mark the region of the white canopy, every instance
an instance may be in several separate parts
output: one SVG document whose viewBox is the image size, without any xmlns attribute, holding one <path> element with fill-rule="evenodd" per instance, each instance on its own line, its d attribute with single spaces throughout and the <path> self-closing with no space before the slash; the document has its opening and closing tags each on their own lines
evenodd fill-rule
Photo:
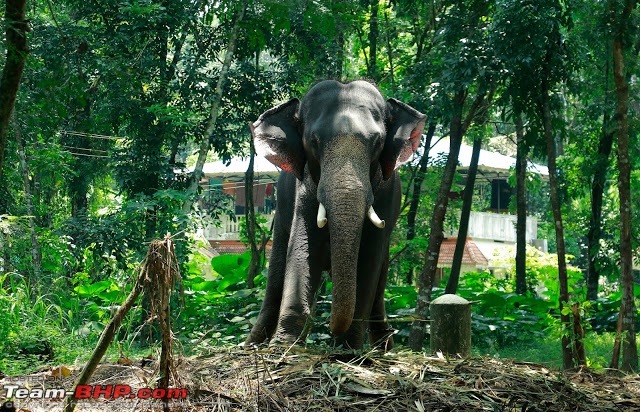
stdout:
<svg viewBox="0 0 640 412">
<path fill-rule="evenodd" d="M 515 166 L 516 158 L 481 149 L 478 164 L 479 169 L 486 171 L 507 171 Z M 430 159 L 441 153 L 449 154 L 450 138 L 442 138 L 434 142 L 429 152 Z M 472 152 L 472 146 L 463 143 L 461 146 L 458 161 L 463 168 L 468 168 L 471 162 Z M 528 162 L 528 171 L 543 175 L 548 175 L 548 167 L 530 162 Z"/>
<path fill-rule="evenodd" d="M 249 157 L 244 157 L 240 158 L 234 158 L 227 164 L 221 160 L 204 164 L 203 170 L 204 174 L 208 176 L 217 175 L 230 177 L 241 178 L 247 170 L 249 165 Z M 484 172 L 507 172 L 511 168 L 515 167 L 515 158 L 486 150 L 481 149 L 479 159 L 479 168 Z M 275 176 L 280 173 L 280 169 L 275 166 L 264 157 L 256 156 L 254 160 L 254 173 Z M 449 138 L 442 138 L 435 141 L 429 152 L 430 158 L 434 158 L 441 153 L 448 154 L 450 142 Z M 462 168 L 468 168 L 471 161 L 472 151 L 472 147 L 463 143 L 461 146 L 458 161 Z M 543 175 L 548 175 L 548 170 L 547 166 L 536 164 L 528 161 L 528 171 Z M 193 172 L 193 167 L 188 170 Z"/>
</svg>

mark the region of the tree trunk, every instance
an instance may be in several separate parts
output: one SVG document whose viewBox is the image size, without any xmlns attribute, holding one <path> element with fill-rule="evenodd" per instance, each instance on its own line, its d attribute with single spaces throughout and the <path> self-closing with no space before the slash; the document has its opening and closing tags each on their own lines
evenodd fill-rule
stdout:
<svg viewBox="0 0 640 412">
<path fill-rule="evenodd" d="M 413 182 L 413 187 L 410 207 L 407 216 L 407 232 L 406 237 L 407 243 L 411 242 L 415 237 L 415 223 L 420 200 L 422 185 L 426 176 L 429 156 L 429 152 L 431 145 L 431 141 L 435 131 L 436 125 L 435 123 L 430 123 L 426 134 L 424 146 L 424 152 L 419 162 L 419 166 L 418 171 Z M 410 269 L 407 275 L 407 284 L 413 284 L 413 273 Z"/>
<path fill-rule="evenodd" d="M 589 300 L 596 300 L 598 296 L 598 291 L 600 274 L 597 262 L 600 250 L 600 242 L 602 230 L 602 207 L 604 190 L 615 131 L 611 130 L 608 101 L 610 93 L 609 86 L 609 81 L 610 61 L 607 59 L 605 66 L 605 78 L 604 83 L 605 99 L 602 128 L 601 134 L 595 161 L 595 167 L 593 179 L 591 183 L 591 213 L 589 227 L 586 240 L 587 246 L 587 258 L 588 264 L 586 276 L 587 290 L 586 298 Z"/>
<path fill-rule="evenodd" d="M 559 309 L 561 321 L 566 330 L 562 337 L 562 347 L 563 369 L 570 369 L 577 365 L 582 365 L 586 363 L 586 359 L 579 359 L 577 355 L 580 351 L 576 347 L 576 337 L 574 333 L 575 328 L 571 328 L 570 310 L 564 310 L 565 305 L 569 303 L 569 297 L 566 258 L 563 226 L 556 165 L 556 149 L 552 126 L 552 122 L 549 98 L 549 87 L 548 82 L 545 78 L 542 82 L 540 102 L 543 119 L 543 127 L 547 150 L 550 187 L 551 204 L 556 236 L 558 271 L 560 289 L 559 298 Z"/>
<path fill-rule="evenodd" d="M 387 57 L 389 62 L 389 75 L 392 95 L 396 94 L 397 90 L 395 78 L 395 74 L 394 55 L 395 51 L 391 44 L 391 33 L 390 33 L 394 26 L 390 22 L 389 14 L 388 11 L 384 11 L 385 23 L 385 33 Z M 391 7 L 391 4 L 388 5 Z"/>
<path fill-rule="evenodd" d="M 602 211 L 603 197 L 610 156 L 615 132 L 608 131 L 609 125 L 609 116 L 605 113 L 603 121 L 602 132 L 598 147 L 598 152 L 594 161 L 595 168 L 593 180 L 591 186 L 591 213 L 587 238 L 587 257 L 588 261 L 587 278 L 587 293 L 586 298 L 589 300 L 595 300 L 598 296 L 598 289 L 600 274 L 597 265 L 597 261 L 600 249 L 600 241 L 602 233 Z"/>
<path fill-rule="evenodd" d="M 335 31 L 334 38 L 334 45 L 336 54 L 335 57 L 335 68 L 332 77 L 337 80 L 342 80 L 343 70 L 343 66 L 345 58 L 345 49 L 344 45 L 345 35 L 345 25 L 339 11 L 337 9 L 341 6 L 341 2 L 337 0 L 332 0 L 331 5 L 334 12 Z"/>
<path fill-rule="evenodd" d="M 628 114 L 629 88 L 625 77 L 624 56 L 624 29 L 632 12 L 634 1 L 626 0 L 621 16 L 617 18 L 616 7 L 616 2 L 612 0 L 610 4 L 611 17 L 616 19 L 612 23 L 614 30 L 612 41 L 614 76 L 616 91 L 616 113 L 618 145 L 618 162 L 619 172 L 618 183 L 620 203 L 620 235 L 621 289 L 622 293 L 619 317 L 621 321 L 622 355 L 622 369 L 626 371 L 636 371 L 638 367 L 638 359 L 635 329 L 635 312 L 632 249 L 631 222 L 631 191 L 630 187 L 631 169 L 629 151 L 629 135 Z"/>
<path fill-rule="evenodd" d="M 527 209 L 526 186 L 527 160 L 527 148 L 524 139 L 524 130 L 521 113 L 517 113 L 515 117 L 517 141 L 516 168 L 516 203 L 517 207 L 516 238 L 516 256 L 515 260 L 516 278 L 516 293 L 522 295 L 527 292 L 526 269 L 526 227 Z"/>
<path fill-rule="evenodd" d="M 245 174 L 245 227 L 251 253 L 251 260 L 246 281 L 248 288 L 254 288 L 254 280 L 261 268 L 261 255 L 258 249 L 256 235 L 257 226 L 253 193 L 254 175 L 254 163 L 255 151 L 252 137 L 250 140 L 250 160 L 248 168 Z"/>
<path fill-rule="evenodd" d="M 466 99 L 466 91 L 460 90 L 455 94 L 453 108 L 454 112 L 450 127 L 450 150 L 439 191 L 435 203 L 430 225 L 431 229 L 428 246 L 425 255 L 425 263 L 418 279 L 418 293 L 415 311 L 416 318 L 412 324 L 409 339 L 409 345 L 414 352 L 422 350 L 425 333 L 425 321 L 428 315 L 428 309 L 437 268 L 437 263 L 441 244 L 444 238 L 444 222 L 451 188 L 456 169 L 463 134 L 462 117 L 463 106 Z"/>
<path fill-rule="evenodd" d="M 415 311 L 415 319 L 412 324 L 409 339 L 409 345 L 412 350 L 418 351 L 422 349 L 425 332 L 425 326 L 424 322 L 428 316 L 429 304 L 434 284 L 441 244 L 444 238 L 444 220 L 448 204 L 449 195 L 457 166 L 458 158 L 463 135 L 475 118 L 479 111 L 484 115 L 483 110 L 487 108 L 492 98 L 494 89 L 489 92 L 489 98 L 485 99 L 487 92 L 484 84 L 480 84 L 478 92 L 463 121 L 463 111 L 465 102 L 467 98 L 467 89 L 460 88 L 453 98 L 453 114 L 450 125 L 450 151 L 444 171 L 441 185 L 436 200 L 431 220 L 431 225 L 429 241 L 425 255 L 425 263 L 418 279 L 418 293 Z"/>
<path fill-rule="evenodd" d="M 209 120 L 206 127 L 205 132 L 200 144 L 198 156 L 193 174 L 190 178 L 190 182 L 186 191 L 188 196 L 183 205 L 183 213 L 189 213 L 193 204 L 200 180 L 203 175 L 203 169 L 210 147 L 210 141 L 214 133 L 225 84 L 229 70 L 231 66 L 241 23 L 244 17 L 247 6 L 246 0 L 242 4 L 238 15 L 235 20 L 227 46 L 227 49 L 216 87 L 215 97 L 211 107 Z"/>
<path fill-rule="evenodd" d="M 0 80 L 0 183 L 2 180 L 2 174 L 8 129 L 9 129 L 11 114 L 14 108 L 17 94 L 24 68 L 27 55 L 28 54 L 26 33 L 29 31 L 28 22 L 25 18 L 26 0 L 6 0 L 5 19 L 6 41 L 7 52 L 5 63 Z"/>
<path fill-rule="evenodd" d="M 28 217 L 31 247 L 31 251 L 33 270 L 33 277 L 31 285 L 37 289 L 42 279 L 41 276 L 42 258 L 38 243 L 35 225 L 35 219 L 33 207 L 33 199 L 29 176 L 29 171 L 21 133 L 18 123 L 14 114 L 12 123 L 16 140 L 22 173 L 25 196 L 25 201 L 26 213 Z"/>
<path fill-rule="evenodd" d="M 474 141 L 472 152 L 472 156 L 466 183 L 464 191 L 463 202 L 455 250 L 454 253 L 451 272 L 445 291 L 446 294 L 455 294 L 458 286 L 462 263 L 463 254 L 466 243 L 471 209 L 472 207 L 473 195 L 478 166 L 479 156 L 482 143 L 482 139 L 478 137 Z"/>
<path fill-rule="evenodd" d="M 367 72 L 368 76 L 375 81 L 378 82 L 377 57 L 377 42 L 379 34 L 378 16 L 379 6 L 379 0 L 370 0 L 370 16 L 369 23 L 370 29 L 368 38 L 369 40 L 369 58 L 368 60 L 369 64 Z"/>
</svg>

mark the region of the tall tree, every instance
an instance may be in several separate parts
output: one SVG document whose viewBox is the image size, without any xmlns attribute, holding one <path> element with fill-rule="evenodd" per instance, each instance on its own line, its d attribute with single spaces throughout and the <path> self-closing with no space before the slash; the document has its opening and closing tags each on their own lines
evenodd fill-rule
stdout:
<svg viewBox="0 0 640 412">
<path fill-rule="evenodd" d="M 550 184 L 550 196 L 556 239 L 556 245 L 558 269 L 558 274 L 560 287 L 559 300 L 559 309 L 561 313 L 561 320 L 563 324 L 569 326 L 570 318 L 569 313 L 564 306 L 569 304 L 569 294 L 563 222 L 556 163 L 556 151 L 555 138 L 553 133 L 551 109 L 550 108 L 549 83 L 548 79 L 543 78 L 541 83 L 540 98 L 539 104 L 543 120 L 543 131 L 546 143 Z M 574 367 L 574 360 L 571 335 L 565 332 L 562 336 L 562 344 L 563 366 L 566 370 Z"/>
<path fill-rule="evenodd" d="M 487 97 L 488 86 L 487 81 L 492 66 L 491 52 L 487 45 L 483 30 L 489 23 L 490 1 L 472 1 L 453 4 L 442 17 L 444 21 L 440 41 L 434 51 L 434 58 L 443 62 L 439 75 L 444 84 L 437 89 L 445 103 L 442 112 L 451 114 L 449 120 L 450 150 L 431 218 L 429 241 L 424 256 L 424 264 L 418 279 L 418 293 L 415 311 L 416 318 L 412 324 L 409 339 L 409 346 L 414 350 L 422 350 L 425 333 L 425 326 L 424 322 L 428 315 L 429 303 L 434 285 L 440 248 L 444 237 L 444 221 L 463 136 Z"/>
<path fill-rule="evenodd" d="M 622 369 L 628 371 L 634 371 L 638 369 L 638 358 L 635 327 L 635 300 L 634 291 L 632 237 L 631 232 L 632 219 L 631 208 L 631 169 L 628 116 L 629 94 L 629 87 L 627 83 L 625 69 L 625 51 L 628 47 L 628 38 L 630 27 L 630 18 L 635 4 L 634 0 L 626 0 L 622 2 L 615 0 L 609 0 L 613 67 L 613 73 L 616 89 L 616 106 L 615 119 L 617 123 L 618 159 L 619 174 L 618 179 L 618 186 L 620 201 L 620 265 L 621 272 L 620 279 L 622 294 L 619 318 L 619 326 L 616 347 L 622 339 Z M 615 349 L 612 366 L 617 367 L 617 359 L 618 351 Z"/>
<path fill-rule="evenodd" d="M 408 213 L 407 214 L 407 225 L 406 240 L 408 245 L 415 237 L 416 233 L 416 219 L 422 191 L 422 187 L 426 176 L 429 157 L 429 152 L 433 136 L 435 132 L 436 124 L 435 122 L 431 122 L 427 130 L 424 140 L 424 151 L 421 157 L 418 165 L 418 169 L 413 180 L 413 187 L 411 193 L 411 199 Z M 413 271 L 412 269 L 408 271 L 406 280 L 408 284 L 413 284 Z"/>
<path fill-rule="evenodd" d="M 478 167 L 479 156 L 482 145 L 482 138 L 478 136 L 474 139 L 472 151 L 472 155 L 464 191 L 462 208 L 455 249 L 453 257 L 451 272 L 445 289 L 445 293 L 450 294 L 455 294 L 457 289 L 461 272 L 462 262 L 464 251 L 466 245 L 471 209 L 473 201 L 473 194 L 475 187 L 475 183 Z"/>
<path fill-rule="evenodd" d="M 379 0 L 370 0 L 369 9 L 370 13 L 369 24 L 369 33 L 368 37 L 369 43 L 369 53 L 367 73 L 368 77 L 377 81 L 379 76 L 378 71 L 377 54 L 378 56 L 378 40 L 380 31 L 378 18 L 379 14 Z"/>
<path fill-rule="evenodd" d="M 6 0 L 5 15 L 5 26 L 7 53 L 5 63 L 0 80 L 0 182 L 2 182 L 4 155 L 6 148 L 7 135 L 10 123 L 10 120 L 14 107 L 18 90 L 24 69 L 26 58 L 29 51 L 27 47 L 27 33 L 29 30 L 28 22 L 25 16 L 26 4 L 26 0 Z"/>
<path fill-rule="evenodd" d="M 227 78 L 233 59 L 236 48 L 236 44 L 240 25 L 244 17 L 246 11 L 247 3 L 243 2 L 235 20 L 227 46 L 224 61 L 221 68 L 215 91 L 215 96 L 210 111 L 208 122 L 199 146 L 198 156 L 194 170 L 190 178 L 190 182 L 186 192 L 188 196 L 183 205 L 183 212 L 188 213 L 191 209 L 199 184 L 200 180 L 203 175 L 203 168 L 207 158 L 211 145 L 211 141 L 216 128 L 216 124 Z"/>
<path fill-rule="evenodd" d="M 417 318 L 412 324 L 409 342 L 410 347 L 416 351 L 421 350 L 424 341 L 425 327 L 423 320 L 427 318 L 429 304 L 433 287 L 435 283 L 440 247 L 444 239 L 444 222 L 451 190 L 458 162 L 458 157 L 463 137 L 478 109 L 483 103 L 486 93 L 483 87 L 480 87 L 475 99 L 468 109 L 467 116 L 463 118 L 464 107 L 467 96 L 466 90 L 459 90 L 453 98 L 452 107 L 452 116 L 450 126 L 450 148 L 443 174 L 441 185 L 439 189 L 430 222 L 430 233 L 428 245 L 425 254 L 425 261 L 418 280 L 418 293 L 415 312 Z"/>
<path fill-rule="evenodd" d="M 541 3 L 536 1 L 525 0 L 520 2 L 503 3 L 497 8 L 494 28 L 496 35 L 495 48 L 508 74 L 508 87 L 516 115 L 527 112 L 536 127 L 536 132 L 542 135 L 548 161 L 550 185 L 550 196 L 556 239 L 558 274 L 560 289 L 558 300 L 561 320 L 565 330 L 562 339 L 563 367 L 570 368 L 586 362 L 579 337 L 581 330 L 578 322 L 570 323 L 571 308 L 565 306 L 570 302 L 561 201 L 561 191 L 556 164 L 556 134 L 558 130 L 553 126 L 554 116 L 552 106 L 555 102 L 552 93 L 559 83 L 566 80 L 570 75 L 571 64 L 563 38 L 562 30 L 570 24 L 569 15 L 563 3 L 559 1 Z"/>
<path fill-rule="evenodd" d="M 516 248 L 515 269 L 516 293 L 521 295 L 527 293 L 526 266 L 526 230 L 527 208 L 526 187 L 527 175 L 527 149 L 524 134 L 525 132 L 522 118 L 522 114 L 519 112 L 514 114 L 516 129 L 516 145 L 517 147 L 515 173 L 516 171 L 516 211 L 517 215 L 516 222 Z"/>
<path fill-rule="evenodd" d="M 614 131 L 610 130 L 610 116 L 606 111 L 603 115 L 602 126 L 596 157 L 593 162 L 595 168 L 591 185 L 590 196 L 591 210 L 589 224 L 589 228 L 587 234 L 587 259 L 588 263 L 587 272 L 587 299 L 595 301 L 598 297 L 598 291 L 600 276 L 600 270 L 598 262 L 600 251 L 600 244 L 602 236 L 602 211 L 605 186 L 610 161 L 609 160 L 611 154 L 614 138 Z M 608 68 L 606 71 L 608 76 Z"/>
<path fill-rule="evenodd" d="M 607 191 L 611 185 L 611 157 L 615 134 L 615 124 L 612 120 L 614 108 L 611 48 L 611 37 L 607 25 L 602 23 L 608 20 L 607 2 L 574 4 L 572 14 L 576 24 L 569 34 L 568 42 L 581 45 L 575 56 L 579 63 L 578 72 L 568 82 L 570 107 L 576 108 L 574 113 L 568 113 L 568 118 L 573 117 L 569 124 L 569 150 L 577 152 L 568 155 L 564 165 L 567 169 L 566 175 L 570 186 L 568 193 L 573 199 L 584 198 L 590 206 L 590 210 L 568 210 L 573 216 L 576 211 L 579 219 L 569 218 L 576 222 L 585 221 L 573 237 L 577 237 L 586 232 L 584 253 L 585 257 L 584 261 L 587 290 L 586 299 L 591 300 L 597 299 L 600 280 L 603 276 L 608 278 L 615 270 L 617 257 L 604 251 L 610 248 L 606 244 L 615 238 L 611 232 L 617 232 L 612 224 L 616 219 L 603 219 L 603 209 L 614 200 L 605 198 Z M 586 212 L 586 219 L 580 215 Z"/>
<path fill-rule="evenodd" d="M 466 244 L 467 237 L 476 179 L 480 152 L 482 145 L 482 131 L 477 131 L 478 134 L 475 135 L 473 140 L 472 155 L 467 175 L 467 180 L 465 185 L 461 213 L 458 229 L 458 233 L 452 263 L 451 271 L 448 282 L 445 289 L 445 293 L 452 294 L 456 293 L 461 272 L 463 255 Z M 476 123 L 481 126 L 485 124 L 494 94 L 496 88 L 492 88 L 487 97 L 483 100 L 482 105 L 477 111 L 477 118 Z"/>
</svg>

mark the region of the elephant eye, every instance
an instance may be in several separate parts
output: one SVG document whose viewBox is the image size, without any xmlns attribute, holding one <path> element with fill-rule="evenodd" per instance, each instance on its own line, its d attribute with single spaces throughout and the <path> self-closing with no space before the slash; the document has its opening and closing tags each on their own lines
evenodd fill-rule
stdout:
<svg viewBox="0 0 640 412">
<path fill-rule="evenodd" d="M 319 148 L 319 140 L 318 136 L 314 133 L 311 138 L 311 149 L 317 152 Z"/>
</svg>

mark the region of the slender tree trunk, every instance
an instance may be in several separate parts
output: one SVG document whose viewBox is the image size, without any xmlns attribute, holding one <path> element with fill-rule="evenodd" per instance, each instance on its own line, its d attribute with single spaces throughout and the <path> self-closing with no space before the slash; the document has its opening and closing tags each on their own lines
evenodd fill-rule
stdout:
<svg viewBox="0 0 640 412">
<path fill-rule="evenodd" d="M 385 23 L 385 33 L 387 57 L 389 62 L 389 75 L 391 87 L 392 95 L 395 95 L 397 90 L 395 78 L 395 74 L 394 55 L 395 51 L 391 44 L 391 32 L 394 26 L 390 22 L 389 15 L 388 11 L 384 11 Z"/>
<path fill-rule="evenodd" d="M 455 250 L 454 253 L 451 272 L 445 291 L 446 294 L 455 294 L 458 286 L 462 263 L 463 254 L 466 243 L 471 209 L 472 207 L 473 195 L 478 167 L 479 156 L 481 148 L 482 139 L 478 137 L 474 141 L 472 152 L 472 156 L 464 192 L 462 209 Z"/>
<path fill-rule="evenodd" d="M 407 232 L 406 237 L 407 243 L 411 242 L 415 237 L 415 223 L 421 195 L 422 185 L 425 180 L 429 156 L 429 150 L 431 145 L 431 141 L 435 131 L 436 125 L 435 123 L 430 123 L 426 134 L 424 146 L 424 152 L 419 162 L 418 171 L 413 182 L 413 187 L 410 207 L 407 216 Z M 407 284 L 413 284 L 413 273 L 410 269 L 407 275 Z"/>
<path fill-rule="evenodd" d="M 418 293 L 415 311 L 415 319 L 412 324 L 409 339 L 409 345 L 412 350 L 418 351 L 422 349 L 425 332 L 425 321 L 428 317 L 429 305 L 434 284 L 441 244 L 444 238 L 444 219 L 446 214 L 450 192 L 457 165 L 459 152 L 464 134 L 478 113 L 484 115 L 484 111 L 488 106 L 493 94 L 493 89 L 488 93 L 490 98 L 486 99 L 487 91 L 484 84 L 480 84 L 478 93 L 470 107 L 467 115 L 463 120 L 463 111 L 467 96 L 467 90 L 461 88 L 453 98 L 453 114 L 450 126 L 450 151 L 445 168 L 441 184 L 436 200 L 430 224 L 430 232 L 429 241 L 425 255 L 425 263 L 418 279 Z"/>
<path fill-rule="evenodd" d="M 227 49 L 216 87 L 215 97 L 211 107 L 209 120 L 206 127 L 205 132 L 200 144 L 198 156 L 194 170 L 187 191 L 188 196 L 183 205 L 183 211 L 185 214 L 190 212 L 198 189 L 199 182 L 203 175 L 203 169 L 210 146 L 210 142 L 214 132 L 227 76 L 232 63 L 241 22 L 242 22 L 247 6 L 246 0 L 242 4 L 239 14 L 235 20 L 227 46 Z"/>
<path fill-rule="evenodd" d="M 439 191 L 436 200 L 431 220 L 431 229 L 428 246 L 425 255 L 425 263 L 418 279 L 418 292 L 415 313 L 416 318 L 412 324 L 409 339 L 409 345 L 413 351 L 421 351 L 425 334 L 425 321 L 428 315 L 429 303 L 437 269 L 437 263 L 441 244 L 444 238 L 444 218 L 446 214 L 450 192 L 457 164 L 463 134 L 462 117 L 463 106 L 466 99 L 466 91 L 460 90 L 454 98 L 453 113 L 450 128 L 450 150 Z"/>
<path fill-rule="evenodd" d="M 379 0 L 370 0 L 370 15 L 369 24 L 370 28 L 369 35 L 369 59 L 368 76 L 375 81 L 378 81 L 377 58 L 377 42 L 379 34 L 378 14 L 379 14 Z"/>
<path fill-rule="evenodd" d="M 625 28 L 633 9 L 634 2 L 630 0 L 625 1 L 625 7 L 620 17 L 616 19 L 616 2 L 612 0 L 610 4 L 610 10 L 613 18 L 612 25 L 615 29 L 612 38 L 614 77 L 616 89 L 616 111 L 618 150 L 618 162 L 619 172 L 618 183 L 620 203 L 620 237 L 621 287 L 622 293 L 619 317 L 621 321 L 622 357 L 622 369 L 626 371 L 636 371 L 638 367 L 638 358 L 635 328 L 635 313 L 632 249 L 631 222 L 631 193 L 630 186 L 631 170 L 629 146 L 628 106 L 629 98 L 629 88 L 625 77 L 624 56 L 624 44 Z"/>
<path fill-rule="evenodd" d="M 522 295 L 527 292 L 526 269 L 526 229 L 527 209 L 526 186 L 527 160 L 527 148 L 524 139 L 524 129 L 521 112 L 515 115 L 517 143 L 516 166 L 516 203 L 517 207 L 516 236 L 516 256 L 515 260 L 516 278 L 516 293 Z"/>
<path fill-rule="evenodd" d="M 556 236 L 558 271 L 560 289 L 559 298 L 559 309 L 561 321 L 566 332 L 562 336 L 562 347 L 563 369 L 570 369 L 577 365 L 585 364 L 586 360 L 576 357 L 580 352 L 576 347 L 577 340 L 571 322 L 570 311 L 564 310 L 565 305 L 569 303 L 569 296 L 565 247 L 563 226 L 556 162 L 556 149 L 552 126 L 552 121 L 549 98 L 549 87 L 547 79 L 542 81 L 541 100 L 541 108 L 543 119 L 543 127 L 547 150 L 550 187 L 551 204 Z"/>
<path fill-rule="evenodd" d="M 34 278 L 31 286 L 35 287 L 42 279 L 42 258 L 37 238 L 33 205 L 33 199 L 29 176 L 29 170 L 21 134 L 18 123 L 14 114 L 12 123 L 18 150 L 25 194 L 25 201 L 26 213 L 28 217 L 31 248 L 31 252 Z"/>
<path fill-rule="evenodd" d="M 589 300 L 596 300 L 598 296 L 598 292 L 600 273 L 597 263 L 600 250 L 600 242 L 602 231 L 602 211 L 603 197 L 607 173 L 609 165 L 609 158 L 611 154 L 615 131 L 611 129 L 608 100 L 609 102 L 610 60 L 606 58 L 604 82 L 605 100 L 603 115 L 603 121 L 601 134 L 595 161 L 595 167 L 593 179 L 591 185 L 591 213 L 589 227 L 586 240 L 587 244 L 587 258 L 588 264 L 586 276 L 587 290 L 586 298 Z"/>
<path fill-rule="evenodd" d="M 587 256 L 588 260 L 587 279 L 587 293 L 586 297 L 589 301 L 597 299 L 600 274 L 597 262 L 600 249 L 600 241 L 602 234 L 602 212 L 603 198 L 610 156 L 615 133 L 609 130 L 609 116 L 605 113 L 603 121 L 602 132 L 598 147 L 598 152 L 594 161 L 595 168 L 593 180 L 591 186 L 591 213 L 587 238 Z"/>
<path fill-rule="evenodd" d="M 345 25 L 337 8 L 342 6 L 340 1 L 336 0 L 332 0 L 331 4 L 334 11 L 335 31 L 334 40 L 336 52 L 335 59 L 336 63 L 334 72 L 332 73 L 332 77 L 337 80 L 342 80 L 343 68 L 345 57 L 344 39 L 345 35 Z"/>
<path fill-rule="evenodd" d="M 2 175 L 7 136 L 11 116 L 15 103 L 18 90 L 24 69 L 26 58 L 28 54 L 26 33 L 29 31 L 28 22 L 25 17 L 26 4 L 26 0 L 6 0 L 5 17 L 6 43 L 7 51 L 5 63 L 0 80 L 0 182 L 2 182 Z"/>
<path fill-rule="evenodd" d="M 612 358 L 609 367 L 611 369 L 619 369 L 619 364 L 621 344 L 622 328 L 622 316 L 619 314 L 616 326 L 616 334 L 614 340 L 614 345 L 612 353 Z"/>
<path fill-rule="evenodd" d="M 256 220 L 254 200 L 253 190 L 254 178 L 254 163 L 255 151 L 252 137 L 250 140 L 250 160 L 248 168 L 245 174 L 245 226 L 251 253 L 251 259 L 246 282 L 248 288 L 254 288 L 254 279 L 261 269 L 261 255 L 258 248 L 256 236 L 257 225 Z"/>
</svg>

